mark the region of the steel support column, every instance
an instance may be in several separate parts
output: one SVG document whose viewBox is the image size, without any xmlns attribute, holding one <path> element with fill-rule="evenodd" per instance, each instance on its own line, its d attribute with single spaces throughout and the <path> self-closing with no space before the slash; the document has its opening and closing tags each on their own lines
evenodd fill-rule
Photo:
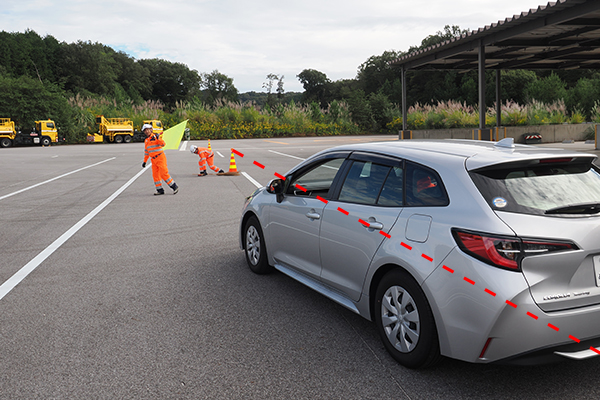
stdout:
<svg viewBox="0 0 600 400">
<path fill-rule="evenodd" d="M 406 74 L 406 70 L 403 66 L 401 69 L 401 74 L 402 96 L 402 130 L 405 131 L 407 130 L 407 93 Z"/>
<path fill-rule="evenodd" d="M 501 70 L 497 68 L 496 73 L 496 126 L 499 127 L 502 125 L 501 104 L 502 99 L 501 96 Z"/>
<path fill-rule="evenodd" d="M 479 44 L 478 55 L 478 81 L 479 87 L 479 129 L 481 133 L 481 140 L 492 140 L 491 130 L 485 130 L 486 105 L 485 96 L 486 81 L 485 76 L 485 46 L 481 40 Z"/>
</svg>

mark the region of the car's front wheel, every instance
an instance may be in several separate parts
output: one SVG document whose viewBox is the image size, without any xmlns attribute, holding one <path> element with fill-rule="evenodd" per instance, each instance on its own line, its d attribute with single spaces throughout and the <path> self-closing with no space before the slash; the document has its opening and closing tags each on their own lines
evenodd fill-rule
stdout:
<svg viewBox="0 0 600 400">
<path fill-rule="evenodd" d="M 255 216 L 251 216 L 245 223 L 243 234 L 244 240 L 244 246 L 246 258 L 249 267 L 254 273 L 263 274 L 271 272 L 272 268 L 268 263 L 265 244 L 262 230 L 259 221 Z"/>
<path fill-rule="evenodd" d="M 423 291 L 415 280 L 405 271 L 397 269 L 387 273 L 378 285 L 376 296 L 375 320 L 378 330 L 386 348 L 399 363 L 410 368 L 422 368 L 430 366 L 438 362 L 440 358 L 439 344 L 436 326 L 430 306 Z"/>
</svg>

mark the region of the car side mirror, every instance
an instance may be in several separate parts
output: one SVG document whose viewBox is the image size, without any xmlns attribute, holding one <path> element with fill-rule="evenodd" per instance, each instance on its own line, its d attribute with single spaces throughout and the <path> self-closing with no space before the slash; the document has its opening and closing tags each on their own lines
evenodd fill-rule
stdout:
<svg viewBox="0 0 600 400">
<path fill-rule="evenodd" d="M 284 185 L 284 181 L 281 179 L 272 179 L 267 186 L 267 192 L 273 194 L 277 195 L 277 202 L 280 203 L 283 199 Z"/>
</svg>

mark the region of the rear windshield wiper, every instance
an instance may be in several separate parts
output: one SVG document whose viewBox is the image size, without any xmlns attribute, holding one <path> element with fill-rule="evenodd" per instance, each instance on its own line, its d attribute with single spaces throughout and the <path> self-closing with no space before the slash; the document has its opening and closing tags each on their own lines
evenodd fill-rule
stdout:
<svg viewBox="0 0 600 400">
<path fill-rule="evenodd" d="M 545 214 L 595 214 L 600 212 L 600 203 L 585 203 L 581 204 L 577 204 L 553 208 L 545 211 Z"/>
</svg>

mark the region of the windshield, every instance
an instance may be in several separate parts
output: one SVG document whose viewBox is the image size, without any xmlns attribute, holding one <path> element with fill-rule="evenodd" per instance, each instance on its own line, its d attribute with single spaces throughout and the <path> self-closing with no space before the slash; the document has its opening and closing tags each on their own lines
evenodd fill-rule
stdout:
<svg viewBox="0 0 600 400">
<path fill-rule="evenodd" d="M 573 163 L 541 163 L 529 166 L 502 166 L 471 172 L 471 177 L 480 191 L 494 210 L 498 210 L 534 214 L 543 214 L 549 210 L 583 204 L 600 204 L 600 175 L 589 161 Z M 581 209 L 582 214 L 591 212 Z"/>
</svg>

